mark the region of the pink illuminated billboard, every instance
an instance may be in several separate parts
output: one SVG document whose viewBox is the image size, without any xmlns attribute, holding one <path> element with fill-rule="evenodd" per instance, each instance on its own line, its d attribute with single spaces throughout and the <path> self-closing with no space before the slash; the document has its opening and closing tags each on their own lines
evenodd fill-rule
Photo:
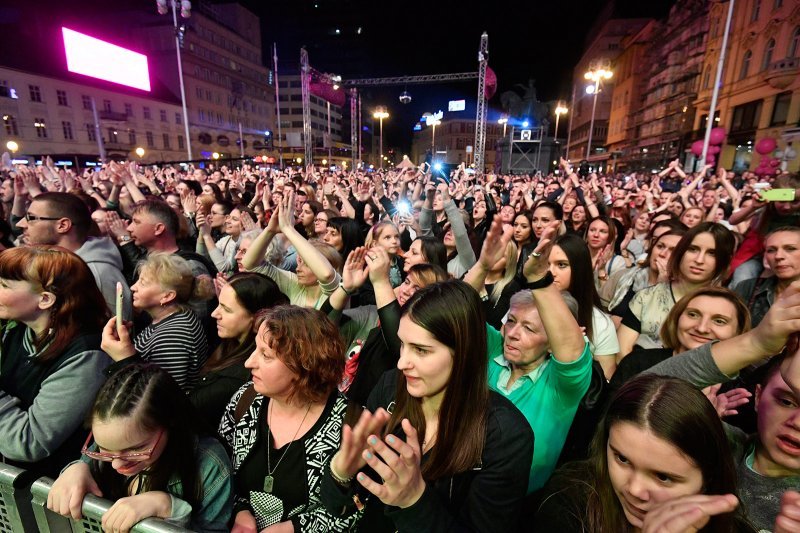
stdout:
<svg viewBox="0 0 800 533">
<path fill-rule="evenodd" d="M 151 89 L 148 69 L 147 56 L 72 30 L 62 27 L 68 70 L 72 72 L 147 91 Z"/>
</svg>

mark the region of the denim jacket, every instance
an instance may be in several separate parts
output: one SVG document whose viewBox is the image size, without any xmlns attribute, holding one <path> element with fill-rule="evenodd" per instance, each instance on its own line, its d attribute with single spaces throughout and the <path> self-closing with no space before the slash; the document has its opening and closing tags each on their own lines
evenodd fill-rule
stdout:
<svg viewBox="0 0 800 533">
<path fill-rule="evenodd" d="M 209 437 L 201 437 L 197 444 L 198 468 L 199 478 L 202 484 L 202 499 L 200 508 L 194 513 L 191 505 L 182 499 L 183 489 L 180 477 L 174 476 L 167 485 L 172 504 L 170 517 L 164 520 L 170 523 L 199 532 L 229 532 L 228 523 L 231 517 L 234 497 L 231 462 L 224 448 L 216 439 Z M 89 464 L 92 459 L 84 456 L 80 459 Z"/>
</svg>

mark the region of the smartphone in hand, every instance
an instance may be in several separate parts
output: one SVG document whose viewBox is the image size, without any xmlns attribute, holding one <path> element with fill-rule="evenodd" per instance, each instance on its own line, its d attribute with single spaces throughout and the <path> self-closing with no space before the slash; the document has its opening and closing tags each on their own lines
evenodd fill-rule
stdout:
<svg viewBox="0 0 800 533">
<path fill-rule="evenodd" d="M 115 300 L 116 308 L 115 312 L 116 314 L 116 324 L 118 329 L 123 325 L 123 287 L 121 282 L 117 282 L 116 287 L 116 296 Z"/>
</svg>

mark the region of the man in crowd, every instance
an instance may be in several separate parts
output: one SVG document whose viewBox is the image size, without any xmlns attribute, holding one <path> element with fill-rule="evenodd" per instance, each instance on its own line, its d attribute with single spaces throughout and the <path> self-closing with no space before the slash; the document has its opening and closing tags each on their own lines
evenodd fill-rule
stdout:
<svg viewBox="0 0 800 533">
<path fill-rule="evenodd" d="M 22 243 L 30 245 L 56 245 L 73 252 L 87 263 L 103 296 L 111 311 L 115 312 L 116 300 L 116 283 L 121 283 L 123 287 L 123 315 L 126 320 L 132 317 L 132 307 L 130 290 L 122 271 L 123 263 L 119 252 L 109 237 L 90 237 L 92 221 L 88 206 L 77 196 L 69 193 L 55 192 L 45 192 L 35 197 L 30 204 L 25 217 L 16 224 L 22 230 Z"/>
</svg>

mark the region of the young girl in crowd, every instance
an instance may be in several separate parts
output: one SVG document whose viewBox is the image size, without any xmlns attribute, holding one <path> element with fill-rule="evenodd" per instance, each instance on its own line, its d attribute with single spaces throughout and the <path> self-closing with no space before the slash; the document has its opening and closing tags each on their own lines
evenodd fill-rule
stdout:
<svg viewBox="0 0 800 533">
<path fill-rule="evenodd" d="M 562 207 L 559 203 L 545 201 L 540 203 L 534 208 L 531 221 L 533 232 L 533 240 L 527 245 L 522 248 L 519 253 L 519 258 L 517 262 L 517 276 L 522 278 L 522 273 L 523 267 L 528 258 L 538 244 L 545 230 L 556 221 L 561 221 L 563 216 Z"/>
<path fill-rule="evenodd" d="M 382 221 L 375 224 L 369 232 L 365 241 L 365 245 L 368 249 L 379 247 L 386 251 L 390 260 L 390 266 L 389 277 L 393 288 L 399 286 L 402 282 L 404 269 L 403 264 L 402 251 L 400 247 L 400 234 L 398 228 L 390 221 Z"/>
<path fill-rule="evenodd" d="M 351 401 L 360 406 L 365 404 L 369 394 L 385 372 L 396 366 L 399 341 L 397 337 L 397 329 L 400 318 L 400 308 L 420 289 L 449 278 L 441 267 L 423 263 L 414 265 L 407 271 L 405 279 L 401 285 L 392 289 L 389 280 L 390 259 L 387 252 L 379 247 L 368 250 L 359 247 L 349 256 L 344 268 L 342 285 L 329 298 L 329 315 L 340 327 L 340 333 L 346 345 L 347 361 L 344 375 L 339 387 Z M 343 311 L 350 295 L 366 282 L 368 277 L 375 291 L 376 305 L 364 305 Z M 366 268 L 367 254 L 369 254 L 370 267 Z"/>
<path fill-rule="evenodd" d="M 447 531 L 465 529 L 489 532 L 509 531 L 515 524 L 517 506 L 526 491 L 534 436 L 522 415 L 511 403 L 488 390 L 486 330 L 480 300 L 475 291 L 464 283 L 453 279 L 418 291 L 405 305 L 398 332 L 401 345 L 397 371 L 387 373 L 373 391 L 357 424 L 343 428 L 341 446 L 326 471 L 321 496 L 326 507 L 334 516 L 351 514 L 356 507 L 354 495 L 366 506 L 359 527 L 359 531 Z"/>
<path fill-rule="evenodd" d="M 616 367 L 616 357 L 619 351 L 619 345 L 616 335 L 616 327 L 608 314 L 603 311 L 599 296 L 595 287 L 592 271 L 590 253 L 588 248 L 581 238 L 575 235 L 567 234 L 556 238 L 549 255 L 550 271 L 554 278 L 554 282 L 561 290 L 568 291 L 579 303 L 578 324 L 585 329 L 585 333 L 592 345 L 591 349 L 594 357 L 601 365 L 607 379 L 611 378 Z"/>
<path fill-rule="evenodd" d="M 355 508 L 344 514 L 332 514 L 320 503 L 320 485 L 331 456 L 336 452 L 347 404 L 336 388 L 344 367 L 343 347 L 335 326 L 319 311 L 293 306 L 278 306 L 266 311 L 256 334 L 256 348 L 244 364 L 252 376 L 252 383 L 244 386 L 230 400 L 219 427 L 219 434 L 232 452 L 236 498 L 234 509 L 233 533 L 257 532 L 273 526 L 275 530 L 304 531 L 349 531 L 361 513 Z"/>
<path fill-rule="evenodd" d="M 447 250 L 442 240 L 432 236 L 418 236 L 411 244 L 408 251 L 404 257 L 404 271 L 407 273 L 412 266 L 419 264 L 429 264 L 434 265 L 446 270 L 447 266 Z"/>
<path fill-rule="evenodd" d="M 131 364 L 125 367 L 111 377 L 99 391 L 87 420 L 92 430 L 82 449 L 83 459 L 68 466 L 54 483 L 48 495 L 47 506 L 51 511 L 80 520 L 83 501 L 87 493 L 116 502 L 101 518 L 104 531 L 129 531 L 133 525 L 146 518 L 157 517 L 198 532 L 227 532 L 233 500 L 230 460 L 221 444 L 215 438 L 198 435 L 186 396 L 167 372 L 154 365 Z"/>
<path fill-rule="evenodd" d="M 189 262 L 175 254 L 153 253 L 139 266 L 139 280 L 131 287 L 134 309 L 147 313 L 153 321 L 133 338 L 125 325 L 117 326 L 115 317 L 109 320 L 103 331 L 102 349 L 118 362 L 136 355 L 146 362 L 153 362 L 168 371 L 185 392 L 191 391 L 207 358 L 208 344 L 200 321 L 188 305 L 189 300 L 209 300 L 214 294 L 213 281 L 206 276 L 194 277 Z"/>
<path fill-rule="evenodd" d="M 652 531 L 649 527 L 664 510 L 686 503 L 700 505 L 722 499 L 724 503 L 702 531 L 725 533 L 754 531 L 740 515 L 735 513 L 737 488 L 735 468 L 723 427 L 712 405 L 700 391 L 681 380 L 642 375 L 628 383 L 613 397 L 593 441 L 591 454 L 587 462 L 567 465 L 557 472 L 545 488 L 543 499 L 535 518 L 536 528 L 545 531 L 603 533 L 607 532 Z"/>
<path fill-rule="evenodd" d="M 104 380 L 103 371 L 112 362 L 100 349 L 100 332 L 108 314 L 108 308 L 89 268 L 77 255 L 57 247 L 27 246 L 7 250 L 0 254 L 0 314 L 2 337 L 2 357 L 0 361 L 0 386 L 4 400 L 0 409 L 0 452 L 5 462 L 29 470 L 35 475 L 57 476 L 60 469 L 77 455 L 85 435 L 81 423 Z"/>
<path fill-rule="evenodd" d="M 622 313 L 623 317 L 618 333 L 622 357 L 631 352 L 636 344 L 644 348 L 661 347 L 661 342 L 657 334 L 670 310 L 680 298 L 698 288 L 713 285 L 720 285 L 725 279 L 734 248 L 734 239 L 730 231 L 719 224 L 704 222 L 689 230 L 681 239 L 671 254 L 668 269 L 671 280 L 639 291 L 632 299 L 628 309 Z"/>
<path fill-rule="evenodd" d="M 619 270 L 627 268 L 626 260 L 615 251 L 617 235 L 616 225 L 610 218 L 594 218 L 588 225 L 585 240 L 590 252 L 591 262 L 596 278 L 596 286 L 599 290 L 608 279 L 610 275 Z"/>
</svg>

